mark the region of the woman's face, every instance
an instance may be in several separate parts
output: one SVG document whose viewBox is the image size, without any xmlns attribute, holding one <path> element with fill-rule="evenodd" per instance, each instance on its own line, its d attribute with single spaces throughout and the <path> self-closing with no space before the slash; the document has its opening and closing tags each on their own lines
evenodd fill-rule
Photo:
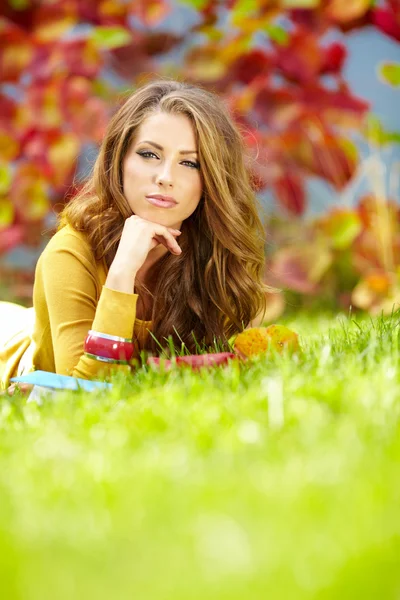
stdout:
<svg viewBox="0 0 400 600">
<path fill-rule="evenodd" d="M 134 214 L 150 221 L 174 228 L 180 228 L 182 222 L 194 212 L 200 201 L 202 193 L 202 179 L 200 174 L 195 134 L 192 124 L 187 116 L 160 112 L 147 117 L 139 127 L 128 151 L 123 164 L 123 184 L 124 194 Z"/>
</svg>

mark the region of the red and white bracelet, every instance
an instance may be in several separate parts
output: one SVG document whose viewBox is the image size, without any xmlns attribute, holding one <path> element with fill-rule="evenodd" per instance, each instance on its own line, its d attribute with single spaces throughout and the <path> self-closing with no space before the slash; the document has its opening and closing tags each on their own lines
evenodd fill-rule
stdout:
<svg viewBox="0 0 400 600">
<path fill-rule="evenodd" d="M 102 362 L 120 364 L 129 364 L 134 354 L 134 347 L 132 339 L 125 338 L 106 334 L 100 332 L 89 330 L 84 343 L 84 354 L 91 358 Z"/>
</svg>

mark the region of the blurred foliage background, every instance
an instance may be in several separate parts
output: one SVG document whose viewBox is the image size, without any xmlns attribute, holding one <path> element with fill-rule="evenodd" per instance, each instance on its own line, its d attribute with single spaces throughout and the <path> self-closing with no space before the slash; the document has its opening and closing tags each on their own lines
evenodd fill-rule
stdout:
<svg viewBox="0 0 400 600">
<path fill-rule="evenodd" d="M 354 82 L 345 74 L 352 47 L 348 42 L 358 32 L 369 32 L 371 42 L 382 39 L 390 40 L 391 58 L 372 64 L 367 41 L 362 63 L 368 63 L 373 86 L 385 86 L 398 94 L 400 83 L 400 0 L 93 0 L 4 0 L 0 22 L 0 299 L 14 299 L 30 306 L 35 262 L 54 229 L 56 214 L 87 178 L 111 113 L 136 86 L 158 75 L 192 81 L 220 94 L 242 130 L 248 150 L 248 163 L 254 187 L 264 206 L 267 258 L 266 281 L 283 291 L 270 297 L 270 318 L 276 318 L 287 308 L 321 305 L 345 309 L 351 306 L 373 313 L 388 312 L 400 301 L 399 167 L 396 161 L 388 168 L 384 150 L 399 147 L 400 132 L 374 111 L 371 100 L 354 91 Z M 331 199 L 318 214 L 310 210 L 310 180 L 322 183 L 319 194 Z M 354 191 L 362 177 L 368 178 L 368 189 Z"/>
</svg>

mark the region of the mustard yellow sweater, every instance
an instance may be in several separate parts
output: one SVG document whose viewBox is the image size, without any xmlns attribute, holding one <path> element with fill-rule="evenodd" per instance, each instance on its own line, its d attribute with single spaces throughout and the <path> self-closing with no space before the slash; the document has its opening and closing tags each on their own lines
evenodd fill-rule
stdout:
<svg viewBox="0 0 400 600">
<path fill-rule="evenodd" d="M 95 378 L 112 370 L 129 372 L 129 365 L 109 365 L 85 356 L 83 352 L 83 344 L 89 329 L 112 335 L 134 339 L 135 355 L 138 356 L 151 329 L 151 321 L 136 319 L 137 294 L 129 294 L 104 287 L 108 269 L 103 261 L 96 261 L 85 235 L 68 225 L 55 233 L 37 262 L 33 295 L 33 309 L 26 309 L 32 316 L 32 326 L 22 326 L 23 318 L 13 334 L 0 348 L 0 388 L 5 390 L 11 377 L 34 370 L 43 370 L 86 379 Z M 7 318 L 6 311 L 0 309 L 0 323 Z"/>
</svg>

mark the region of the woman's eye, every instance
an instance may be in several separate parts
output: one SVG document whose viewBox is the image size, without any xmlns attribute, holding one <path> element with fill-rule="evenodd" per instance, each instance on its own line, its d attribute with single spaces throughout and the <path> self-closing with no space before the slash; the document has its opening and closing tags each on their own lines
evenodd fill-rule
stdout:
<svg viewBox="0 0 400 600">
<path fill-rule="evenodd" d="M 138 152 L 139 155 L 144 157 L 146 158 L 150 156 L 148 155 L 153 155 L 151 156 L 158 158 L 156 154 L 150 151 L 141 151 L 143 152 Z"/>
<path fill-rule="evenodd" d="M 197 163 L 190 161 L 182 161 L 187 164 L 192 168 L 200 169 L 199 168 L 199 163 L 195 162 Z"/>
</svg>

